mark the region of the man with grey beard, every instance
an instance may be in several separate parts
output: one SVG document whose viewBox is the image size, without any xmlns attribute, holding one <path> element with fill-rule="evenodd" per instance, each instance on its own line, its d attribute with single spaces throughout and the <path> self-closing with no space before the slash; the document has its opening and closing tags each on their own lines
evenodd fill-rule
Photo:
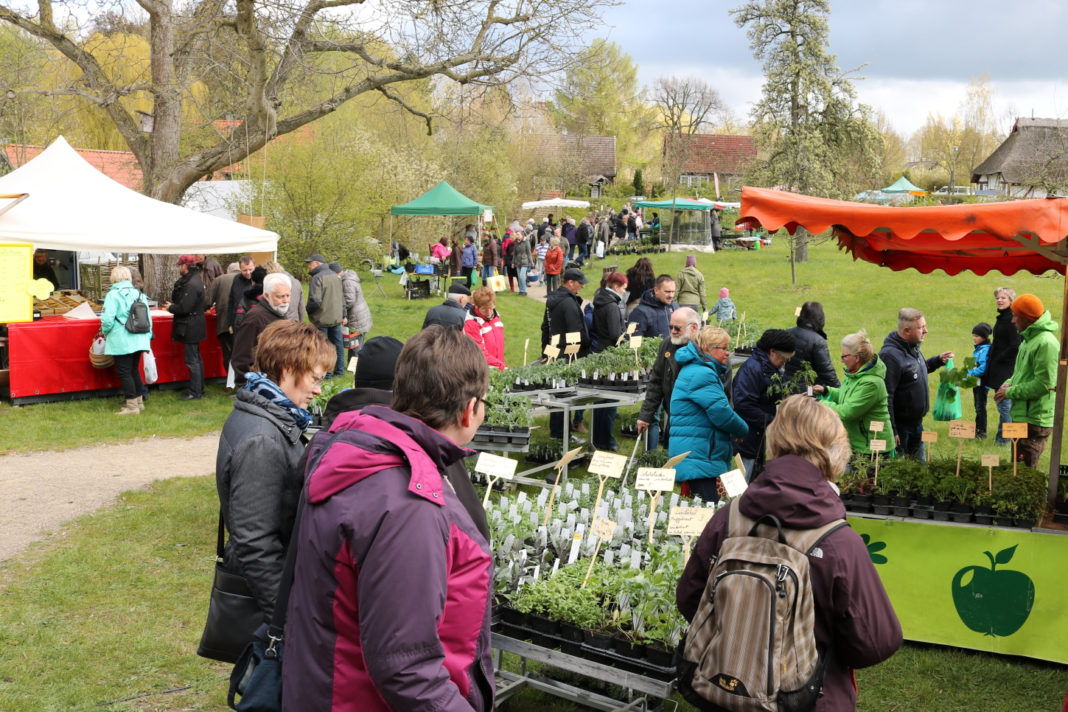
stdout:
<svg viewBox="0 0 1068 712">
<path fill-rule="evenodd" d="M 251 307 L 243 319 L 235 335 L 231 362 L 235 372 L 235 388 L 241 388 L 245 383 L 245 375 L 251 369 L 254 359 L 255 348 L 260 334 L 273 322 L 285 318 L 291 302 L 291 281 L 286 273 L 270 273 L 265 276 L 263 285 L 264 291 L 258 302 Z"/>
<path fill-rule="evenodd" d="M 681 307 L 672 313 L 669 320 L 669 338 L 663 340 L 653 367 L 645 398 L 640 410 L 637 422 L 637 427 L 639 435 L 649 429 L 648 449 L 654 450 L 661 442 L 666 449 L 668 429 L 665 425 L 661 431 L 660 422 L 660 409 L 663 408 L 665 416 L 670 417 L 669 408 L 674 384 L 680 368 L 674 358 L 675 352 L 690 341 L 697 333 L 700 327 L 700 317 L 694 309 L 687 307 Z"/>
</svg>

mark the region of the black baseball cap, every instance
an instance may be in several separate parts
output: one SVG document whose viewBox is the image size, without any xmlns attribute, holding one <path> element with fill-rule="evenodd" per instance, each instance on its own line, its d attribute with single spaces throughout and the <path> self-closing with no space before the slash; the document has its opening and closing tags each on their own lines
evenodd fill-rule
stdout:
<svg viewBox="0 0 1068 712">
<path fill-rule="evenodd" d="M 321 253 L 315 253 L 305 260 L 306 264 L 314 261 L 319 262 L 326 263 L 327 259 Z"/>
<path fill-rule="evenodd" d="M 580 269 L 570 268 L 563 272 L 561 279 L 562 282 L 573 281 L 577 281 L 584 285 L 588 283 L 588 279 Z"/>
</svg>

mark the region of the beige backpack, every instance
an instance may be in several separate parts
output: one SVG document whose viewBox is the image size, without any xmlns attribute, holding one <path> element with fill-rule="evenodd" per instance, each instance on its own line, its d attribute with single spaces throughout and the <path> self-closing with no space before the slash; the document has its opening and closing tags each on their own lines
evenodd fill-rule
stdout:
<svg viewBox="0 0 1068 712">
<path fill-rule="evenodd" d="M 818 546 L 826 536 L 847 524 L 842 518 L 811 530 L 784 529 L 777 518 L 768 514 L 755 521 L 740 513 L 738 498 L 729 505 L 727 535 L 717 557 L 713 558 L 702 598 L 683 643 L 679 666 L 679 688 L 689 702 L 702 709 L 737 711 L 798 712 L 812 710 L 821 694 L 827 660 L 818 652 L 814 632 L 814 615 L 808 555 L 821 556 Z"/>
</svg>

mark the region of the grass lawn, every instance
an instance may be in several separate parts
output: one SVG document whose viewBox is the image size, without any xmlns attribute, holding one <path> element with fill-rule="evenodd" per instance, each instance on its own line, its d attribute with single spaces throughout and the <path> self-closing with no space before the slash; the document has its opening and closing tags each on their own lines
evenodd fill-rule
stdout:
<svg viewBox="0 0 1068 712">
<path fill-rule="evenodd" d="M 195 657 L 210 585 L 217 503 L 212 478 L 160 482 L 146 491 L 126 494 L 119 505 L 84 518 L 0 568 L 0 710 L 64 710 L 93 708 L 103 704 L 113 710 L 194 710 L 223 708 L 227 667 Z M 924 309 L 931 330 L 924 348 L 926 356 L 950 349 L 962 356 L 971 354 L 971 326 L 996 316 L 992 290 L 1003 285 L 1038 294 L 1059 322 L 1063 284 L 1061 277 L 896 273 L 852 260 L 828 244 L 811 249 L 811 261 L 798 267 L 799 287 L 790 287 L 788 257 L 780 242 L 764 251 L 731 251 L 698 257 L 711 298 L 727 285 L 739 309 L 763 328 L 793 326 L 795 309 L 806 299 L 824 303 L 832 356 L 844 334 L 866 327 L 877 349 L 896 324 L 897 310 L 904 305 Z M 1062 666 L 930 646 L 908 645 L 885 664 L 858 673 L 862 710 L 997 710 L 1026 712 L 1058 709 L 1068 686 L 1068 671 Z M 181 391 L 153 392 L 144 415 L 115 420 L 120 401 L 112 398 L 19 407 L 0 405 L 0 451 L 50 450 L 143 437 L 185 437 L 219 430 L 232 404 L 219 386 L 208 386 L 206 398 L 190 404 L 177 401 Z M 376 325 L 370 335 L 390 335 L 404 340 L 419 328 L 426 310 L 439 299 L 406 301 L 395 279 L 382 279 L 387 295 L 369 297 Z M 530 338 L 529 358 L 539 351 L 542 303 L 502 293 L 497 304 L 507 329 L 506 360 L 513 365 L 522 361 L 525 338 Z M 561 702 L 526 692 L 509 709 L 574 709 Z M 654 255 L 656 272 L 677 273 L 685 254 Z M 948 442 L 946 424 L 926 423 L 942 434 L 935 454 L 954 455 L 957 443 Z M 964 443 L 966 456 L 995 451 L 990 441 Z M 591 278 L 616 259 L 609 257 L 589 270 Z M 972 398 L 964 393 L 965 419 L 972 418 Z M 632 256 L 619 260 L 622 271 L 634 264 Z M 364 293 L 370 294 L 375 281 L 367 274 Z M 591 283 L 582 294 L 591 299 L 595 288 Z M 629 455 L 629 440 L 619 439 Z"/>
<path fill-rule="evenodd" d="M 211 580 L 217 502 L 212 477 L 162 481 L 145 490 L 125 494 L 117 505 L 82 518 L 63 529 L 60 534 L 0 568 L 0 710 L 7 712 L 105 709 L 147 712 L 224 709 L 229 666 L 195 657 Z M 857 673 L 861 691 L 860 710 L 1026 712 L 1047 712 L 1058 709 L 1068 685 L 1068 667 L 931 646 L 908 645 L 886 663 Z M 509 710 L 582 709 L 526 691 L 509 703 Z"/>
</svg>

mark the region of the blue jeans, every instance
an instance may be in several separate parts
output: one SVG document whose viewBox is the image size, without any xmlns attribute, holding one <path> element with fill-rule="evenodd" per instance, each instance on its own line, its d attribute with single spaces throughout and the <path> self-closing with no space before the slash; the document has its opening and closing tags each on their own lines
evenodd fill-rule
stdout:
<svg viewBox="0 0 1068 712">
<path fill-rule="evenodd" d="M 518 268 L 519 292 L 520 295 L 526 295 L 527 291 L 527 275 L 529 268 L 528 266 L 522 266 Z"/>
<path fill-rule="evenodd" d="M 999 445 L 1008 445 L 1010 441 L 1002 436 L 1001 428 L 1001 424 L 1013 422 L 1011 418 L 1011 400 L 1006 398 L 996 405 L 999 415 L 999 426 L 996 435 L 995 443 Z"/>
<path fill-rule="evenodd" d="M 899 456 L 910 457 L 922 461 L 926 460 L 922 437 L 923 428 L 921 423 L 912 424 L 906 425 L 899 422 L 897 425 L 898 429 L 896 433 L 900 440 L 900 445 L 898 449 Z"/>
<path fill-rule="evenodd" d="M 322 332 L 329 342 L 333 343 L 337 352 L 337 358 L 334 370 L 332 375 L 339 376 L 344 376 L 346 362 L 343 341 L 342 325 L 338 324 L 330 327 L 320 327 L 320 331 Z"/>
<path fill-rule="evenodd" d="M 493 276 L 493 274 L 495 267 L 491 265 L 483 265 L 482 272 L 481 271 L 483 285 L 485 284 L 489 277 Z"/>
</svg>

